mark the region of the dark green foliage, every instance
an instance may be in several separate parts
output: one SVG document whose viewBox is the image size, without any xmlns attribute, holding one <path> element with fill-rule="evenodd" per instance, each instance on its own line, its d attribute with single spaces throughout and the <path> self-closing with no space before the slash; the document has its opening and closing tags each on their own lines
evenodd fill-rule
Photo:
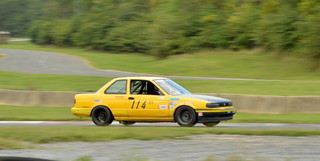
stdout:
<svg viewBox="0 0 320 161">
<path fill-rule="evenodd" d="M 291 3 L 271 0 L 265 2 L 262 6 L 261 11 L 261 18 L 258 24 L 258 28 L 256 34 L 256 39 L 261 45 L 273 50 L 277 50 L 281 52 L 289 51 L 293 51 L 298 42 L 298 36 L 299 32 L 297 26 L 299 20 L 298 13 L 296 6 Z"/>
<path fill-rule="evenodd" d="M 300 12 L 301 10 L 301 16 L 302 18 L 300 27 L 302 36 L 301 37 L 301 46 L 300 46 L 302 54 L 309 56 L 312 60 L 312 68 L 315 69 L 319 69 L 320 65 L 320 2 L 316 0 L 301 0 L 303 1 L 298 4 L 299 10 Z"/>
<path fill-rule="evenodd" d="M 76 46 L 101 50 L 120 52 L 139 52 L 164 57 L 170 55 L 196 51 L 205 48 L 220 48 L 237 50 L 258 47 L 289 54 L 299 55 L 310 58 L 314 61 L 315 70 L 319 66 L 320 54 L 319 46 L 320 34 L 320 0 L 293 0 L 289 1 L 277 0 L 248 0 L 244 1 L 236 0 L 54 0 L 26 0 L 22 1 L 16 0 L 1 0 L 0 5 L 0 30 L 8 30 L 14 33 L 23 33 L 32 20 L 36 20 L 29 29 L 30 35 L 36 44 L 52 44 L 60 46 Z"/>
<path fill-rule="evenodd" d="M 0 31 L 10 31 L 13 36 L 25 36 L 27 35 L 26 31 L 29 27 L 32 21 L 39 18 L 41 13 L 39 10 L 42 6 L 42 0 L 1 0 L 0 3 Z"/>
</svg>

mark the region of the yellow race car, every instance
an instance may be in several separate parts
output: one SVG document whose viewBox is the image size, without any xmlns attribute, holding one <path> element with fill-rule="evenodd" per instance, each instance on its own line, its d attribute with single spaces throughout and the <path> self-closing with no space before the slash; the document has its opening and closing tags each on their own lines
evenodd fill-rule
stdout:
<svg viewBox="0 0 320 161">
<path fill-rule="evenodd" d="M 226 99 L 216 97 L 201 95 L 196 95 L 192 94 L 184 88 L 170 79 L 159 77 L 121 77 L 112 80 L 101 88 L 94 94 L 77 94 L 75 97 L 75 102 L 74 106 L 71 110 L 73 114 L 79 117 L 92 117 L 92 121 L 98 126 L 106 126 L 110 124 L 115 120 L 125 125 L 131 125 L 137 122 L 176 122 L 181 126 L 193 126 L 197 123 L 202 123 L 206 126 L 212 127 L 224 120 L 231 120 L 236 112 L 236 108 L 233 106 L 232 102 Z"/>
</svg>

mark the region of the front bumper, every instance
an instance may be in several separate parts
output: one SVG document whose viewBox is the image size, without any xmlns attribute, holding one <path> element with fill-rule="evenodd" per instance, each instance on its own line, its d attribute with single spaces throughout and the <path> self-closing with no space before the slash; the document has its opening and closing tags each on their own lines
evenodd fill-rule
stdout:
<svg viewBox="0 0 320 161">
<path fill-rule="evenodd" d="M 212 122 L 219 121 L 232 120 L 233 118 L 233 116 L 236 112 L 236 108 L 234 107 L 228 107 L 226 108 L 208 109 L 196 109 L 197 115 L 198 113 L 198 121 L 199 123 Z"/>
<path fill-rule="evenodd" d="M 198 116 L 198 122 L 201 123 L 210 122 L 219 121 L 232 120 L 235 113 L 227 113 L 223 112 L 221 113 L 202 113 L 203 116 Z"/>
</svg>

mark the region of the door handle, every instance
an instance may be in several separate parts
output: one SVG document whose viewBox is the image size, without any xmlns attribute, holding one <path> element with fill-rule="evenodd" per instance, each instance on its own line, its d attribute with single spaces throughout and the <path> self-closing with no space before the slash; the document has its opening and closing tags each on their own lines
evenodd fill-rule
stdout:
<svg viewBox="0 0 320 161">
<path fill-rule="evenodd" d="M 134 97 L 128 97 L 129 100 L 134 100 Z"/>
</svg>

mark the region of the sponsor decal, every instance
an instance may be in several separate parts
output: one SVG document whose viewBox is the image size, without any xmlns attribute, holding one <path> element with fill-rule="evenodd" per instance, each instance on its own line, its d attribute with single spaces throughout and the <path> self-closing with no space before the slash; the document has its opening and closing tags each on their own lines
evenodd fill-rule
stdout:
<svg viewBox="0 0 320 161">
<path fill-rule="evenodd" d="M 181 100 L 178 98 L 170 98 L 170 100 Z"/>
<path fill-rule="evenodd" d="M 198 116 L 203 116 L 203 114 L 204 113 L 200 112 L 199 111 Z"/>
<path fill-rule="evenodd" d="M 170 102 L 170 105 L 178 105 L 178 102 Z"/>
<path fill-rule="evenodd" d="M 102 100 L 94 100 L 94 102 L 98 102 L 96 103 L 102 102 Z"/>
<path fill-rule="evenodd" d="M 169 104 L 169 108 L 172 109 L 174 109 L 175 106 L 178 105 L 178 102 L 170 102 Z"/>
<path fill-rule="evenodd" d="M 168 105 L 159 105 L 158 108 L 161 109 L 168 109 Z"/>
</svg>

